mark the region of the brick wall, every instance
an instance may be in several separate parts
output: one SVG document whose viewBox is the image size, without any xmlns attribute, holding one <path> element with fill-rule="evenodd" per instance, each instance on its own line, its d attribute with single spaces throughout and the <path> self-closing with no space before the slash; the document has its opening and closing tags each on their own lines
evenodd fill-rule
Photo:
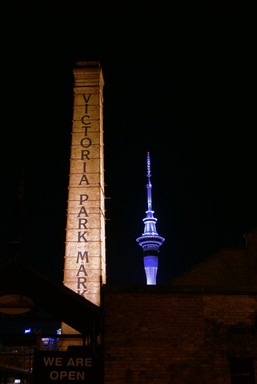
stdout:
<svg viewBox="0 0 257 384">
<path fill-rule="evenodd" d="M 257 360 L 257 294 L 204 293 L 196 290 L 192 293 L 177 287 L 167 288 L 154 286 L 139 289 L 130 287 L 126 289 L 105 287 L 104 292 L 104 370 L 105 384 L 134 384 L 139 383 L 166 384 L 231 384 L 229 362 L 230 357 L 251 357 Z"/>
</svg>

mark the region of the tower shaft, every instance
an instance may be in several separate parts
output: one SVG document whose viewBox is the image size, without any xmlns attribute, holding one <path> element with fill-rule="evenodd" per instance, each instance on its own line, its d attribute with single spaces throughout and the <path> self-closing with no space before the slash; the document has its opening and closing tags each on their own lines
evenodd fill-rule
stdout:
<svg viewBox="0 0 257 384">
<path fill-rule="evenodd" d="M 74 88 L 73 115 L 70 160 L 70 170 L 68 192 L 68 199 L 65 254 L 64 267 L 64 285 L 95 304 L 100 306 L 100 293 L 101 285 L 105 283 L 106 279 L 105 242 L 105 211 L 104 178 L 104 149 L 103 126 L 103 90 L 104 82 L 101 68 L 99 62 L 79 62 L 74 69 Z"/>
<path fill-rule="evenodd" d="M 164 238 L 160 236 L 157 232 L 156 226 L 157 218 L 154 217 L 154 212 L 152 209 L 152 195 L 151 172 L 150 158 L 150 154 L 148 151 L 147 156 L 147 186 L 146 184 L 147 192 L 147 207 L 146 216 L 143 220 L 144 224 L 144 231 L 142 235 L 136 239 L 136 240 L 143 250 L 144 267 L 146 276 L 146 281 L 147 285 L 156 285 L 156 280 L 158 268 L 158 260 L 159 248 L 165 240 Z"/>
</svg>

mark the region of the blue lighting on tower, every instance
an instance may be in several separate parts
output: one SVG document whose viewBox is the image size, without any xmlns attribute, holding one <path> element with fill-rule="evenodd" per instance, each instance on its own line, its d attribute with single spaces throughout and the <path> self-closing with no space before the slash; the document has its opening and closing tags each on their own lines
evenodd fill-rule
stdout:
<svg viewBox="0 0 257 384">
<path fill-rule="evenodd" d="M 144 267 L 146 276 L 147 285 L 156 285 L 156 279 L 158 268 L 158 258 L 159 248 L 165 240 L 163 237 L 159 236 L 157 232 L 156 227 L 157 218 L 154 217 L 154 212 L 152 209 L 152 194 L 151 173 L 150 154 L 148 151 L 147 156 L 147 207 L 146 216 L 143 220 L 144 224 L 144 233 L 139 237 L 136 240 L 143 250 L 144 263 Z"/>
</svg>

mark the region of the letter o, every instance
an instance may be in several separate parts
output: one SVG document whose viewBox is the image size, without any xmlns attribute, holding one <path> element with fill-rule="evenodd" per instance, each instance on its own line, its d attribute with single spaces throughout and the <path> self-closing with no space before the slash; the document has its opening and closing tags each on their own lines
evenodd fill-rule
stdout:
<svg viewBox="0 0 257 384">
<path fill-rule="evenodd" d="M 90 138 L 86 137 L 85 137 L 81 139 L 80 143 L 82 147 L 86 148 L 91 146 L 92 144 L 92 142 Z M 87 144 L 86 142 L 87 140 Z"/>
<path fill-rule="evenodd" d="M 51 371 L 49 377 L 50 375 L 50 379 L 55 380 L 59 378 L 59 376 L 58 371 Z"/>
</svg>

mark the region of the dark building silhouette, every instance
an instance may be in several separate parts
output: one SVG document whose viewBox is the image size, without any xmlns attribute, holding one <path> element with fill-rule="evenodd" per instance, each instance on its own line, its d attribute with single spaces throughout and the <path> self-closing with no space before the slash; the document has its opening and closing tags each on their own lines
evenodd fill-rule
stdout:
<svg viewBox="0 0 257 384">
<path fill-rule="evenodd" d="M 97 362 L 98 383 L 162 383 L 252 384 L 256 383 L 257 366 L 257 228 L 245 234 L 245 247 L 221 250 L 165 285 L 102 286 L 102 300 L 100 308 L 81 297 L 67 287 L 59 285 L 45 277 L 26 263 L 16 258 L 8 259 L 0 265 L 0 349 L 0 371 L 1 383 L 9 383 L 7 377 L 20 377 L 22 383 L 32 382 L 33 374 L 33 359 L 36 351 L 61 351 L 61 335 L 54 335 L 47 330 L 50 324 L 65 321 L 68 325 L 77 330 L 79 334 L 73 336 L 82 338 L 85 349 L 73 347 L 68 353 L 75 356 L 90 353 Z M 41 323 L 42 329 L 29 336 L 21 332 L 21 328 L 32 322 Z"/>
</svg>

